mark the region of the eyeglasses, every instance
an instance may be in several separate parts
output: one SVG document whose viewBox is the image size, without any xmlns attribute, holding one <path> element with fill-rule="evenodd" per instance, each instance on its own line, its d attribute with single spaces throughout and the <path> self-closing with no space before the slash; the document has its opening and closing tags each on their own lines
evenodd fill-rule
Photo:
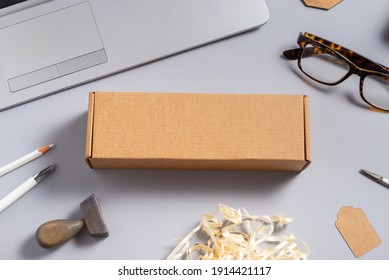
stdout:
<svg viewBox="0 0 389 280">
<path fill-rule="evenodd" d="M 297 42 L 300 47 L 299 49 L 294 49 L 283 52 L 284 57 L 291 60 L 298 60 L 298 66 L 303 73 L 312 79 L 320 83 L 331 86 L 339 84 L 353 74 L 360 76 L 360 84 L 359 89 L 361 98 L 370 105 L 381 110 L 389 111 L 389 68 L 378 63 L 372 61 L 352 51 L 330 41 L 308 33 L 300 33 Z"/>
</svg>

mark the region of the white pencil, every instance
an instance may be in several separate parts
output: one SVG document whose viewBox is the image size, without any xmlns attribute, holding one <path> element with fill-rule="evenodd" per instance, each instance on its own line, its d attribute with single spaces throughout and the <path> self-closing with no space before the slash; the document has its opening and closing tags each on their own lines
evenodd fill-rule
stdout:
<svg viewBox="0 0 389 280">
<path fill-rule="evenodd" d="M 3 198 L 0 201 L 0 213 L 16 201 L 26 193 L 34 187 L 53 171 L 55 167 L 55 165 L 51 165 L 36 174 L 28 179 L 23 183 L 16 188 Z"/>
<path fill-rule="evenodd" d="M 0 176 L 2 176 L 15 169 L 37 158 L 41 156 L 48 151 L 55 145 L 53 144 L 49 144 L 51 145 L 44 146 L 10 163 L 0 168 Z"/>
</svg>

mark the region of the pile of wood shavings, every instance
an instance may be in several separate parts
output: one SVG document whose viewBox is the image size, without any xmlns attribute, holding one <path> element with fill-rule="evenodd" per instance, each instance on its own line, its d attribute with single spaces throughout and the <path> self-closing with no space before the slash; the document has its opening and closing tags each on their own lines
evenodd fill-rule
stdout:
<svg viewBox="0 0 389 280">
<path fill-rule="evenodd" d="M 294 234 L 275 236 L 272 235 L 277 224 L 284 226 L 292 222 L 292 219 L 286 218 L 281 214 L 272 217 L 266 216 L 257 216 L 251 215 L 243 208 L 236 210 L 220 203 L 219 209 L 211 214 L 205 214 L 202 219 L 199 225 L 192 230 L 176 247 L 167 258 L 169 260 L 175 260 L 184 258 L 188 259 L 211 260 L 303 260 L 307 259 L 309 252 L 309 246 L 304 242 L 295 238 Z M 200 230 L 207 236 L 208 240 L 205 243 L 199 242 L 190 247 L 190 239 Z M 306 251 L 301 250 L 296 242 L 301 243 Z M 219 220 L 216 216 L 218 213 L 225 221 Z"/>
</svg>

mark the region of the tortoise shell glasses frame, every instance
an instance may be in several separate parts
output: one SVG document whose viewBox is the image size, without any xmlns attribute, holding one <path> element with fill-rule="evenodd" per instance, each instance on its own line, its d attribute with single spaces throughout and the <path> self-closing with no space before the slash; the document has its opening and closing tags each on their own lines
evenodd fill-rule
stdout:
<svg viewBox="0 0 389 280">
<path fill-rule="evenodd" d="M 298 60 L 298 66 L 303 73 L 312 79 L 323 84 L 332 86 L 341 83 L 353 74 L 358 75 L 360 79 L 359 89 L 361 98 L 369 105 L 378 109 L 389 112 L 389 68 L 366 58 L 359 54 L 342 46 L 312 34 L 306 32 L 304 33 L 300 33 L 297 42 L 300 48 L 283 51 L 283 54 L 286 59 L 293 60 Z M 322 54 L 332 58 L 331 64 L 343 64 L 347 66 L 348 70 L 338 80 L 329 82 L 317 78 L 306 71 L 302 65 L 303 58 L 313 57 Z M 381 101 L 372 100 L 364 95 L 364 84 L 367 77 L 377 80 L 383 84 L 385 95 L 378 98 Z M 385 97 L 385 101 L 382 103 L 381 99 Z"/>
</svg>

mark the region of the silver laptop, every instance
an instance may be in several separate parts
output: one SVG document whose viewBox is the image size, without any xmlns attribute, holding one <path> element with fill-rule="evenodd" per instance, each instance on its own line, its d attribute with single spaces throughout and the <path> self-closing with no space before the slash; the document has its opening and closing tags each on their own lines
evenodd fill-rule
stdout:
<svg viewBox="0 0 389 280">
<path fill-rule="evenodd" d="M 268 20 L 269 14 L 264 0 L 91 0 L 87 1 L 71 0 L 2 0 L 0 14 L 0 110 L 4 109 L 71 87 L 134 67 L 242 32 L 258 27 Z"/>
</svg>

